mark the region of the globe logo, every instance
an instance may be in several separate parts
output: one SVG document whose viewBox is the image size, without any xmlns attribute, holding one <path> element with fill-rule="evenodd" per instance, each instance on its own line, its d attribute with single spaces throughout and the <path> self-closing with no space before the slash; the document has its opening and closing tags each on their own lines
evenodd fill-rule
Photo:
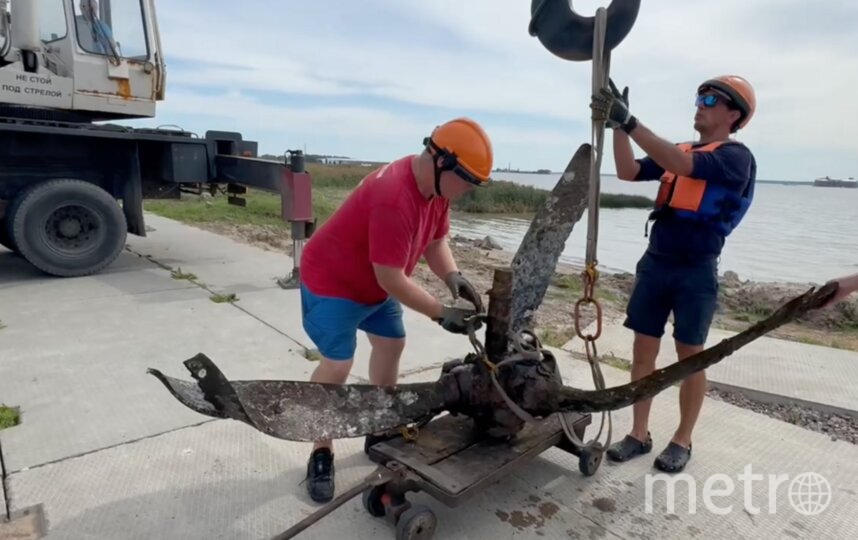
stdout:
<svg viewBox="0 0 858 540">
<path fill-rule="evenodd" d="M 801 514 L 808 516 L 817 515 L 821 513 L 827 508 L 831 501 L 832 495 L 832 489 L 828 480 L 824 477 L 814 472 L 805 472 L 795 477 L 789 484 L 788 494 L 790 502 L 794 509 Z"/>
</svg>

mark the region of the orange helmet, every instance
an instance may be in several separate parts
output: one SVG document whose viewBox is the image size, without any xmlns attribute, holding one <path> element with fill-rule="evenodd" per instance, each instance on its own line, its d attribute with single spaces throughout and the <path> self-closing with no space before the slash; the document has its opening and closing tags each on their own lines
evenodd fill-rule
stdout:
<svg viewBox="0 0 858 540">
<path fill-rule="evenodd" d="M 754 114 L 756 106 L 756 99 L 754 89 L 747 80 L 739 76 L 733 75 L 723 75 L 706 81 L 699 86 L 698 90 L 698 94 L 710 88 L 718 91 L 726 95 L 735 105 L 741 112 L 740 118 L 734 126 L 732 126 L 732 131 L 735 131 L 746 126 Z"/>
<path fill-rule="evenodd" d="M 451 170 L 455 172 L 463 179 L 478 186 L 482 186 L 489 182 L 493 163 L 493 152 L 491 143 L 488 136 L 478 123 L 468 118 L 461 117 L 449 121 L 435 128 L 430 137 L 424 138 L 424 145 L 429 147 L 432 154 L 443 157 L 442 170 Z"/>
</svg>

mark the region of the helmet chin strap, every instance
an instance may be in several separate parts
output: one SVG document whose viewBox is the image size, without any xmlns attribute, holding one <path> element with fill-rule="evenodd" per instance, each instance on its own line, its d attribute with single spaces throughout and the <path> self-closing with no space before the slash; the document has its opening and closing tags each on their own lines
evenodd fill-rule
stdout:
<svg viewBox="0 0 858 540">
<path fill-rule="evenodd" d="M 434 175 L 435 183 L 435 192 L 437 196 L 442 197 L 441 188 L 441 177 L 442 171 L 440 167 L 438 167 L 437 162 L 433 160 Z"/>
</svg>

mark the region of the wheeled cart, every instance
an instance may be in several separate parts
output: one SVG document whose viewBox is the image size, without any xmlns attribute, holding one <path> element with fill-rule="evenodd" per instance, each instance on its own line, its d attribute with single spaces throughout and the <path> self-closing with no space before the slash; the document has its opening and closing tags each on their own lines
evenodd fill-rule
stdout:
<svg viewBox="0 0 858 540">
<path fill-rule="evenodd" d="M 438 520 L 429 506 L 410 504 L 405 495 L 410 492 L 425 492 L 448 507 L 457 507 L 550 448 L 558 447 L 579 457 L 579 471 L 587 476 L 594 474 L 600 465 L 604 449 L 598 443 L 588 448 L 577 447 L 567 437 L 557 413 L 539 422 L 527 424 L 519 433 L 509 440 L 492 439 L 474 429 L 473 420 L 463 416 L 445 415 L 438 417 L 419 429 L 416 434 L 406 432 L 367 448 L 370 459 L 379 464 L 379 468 L 362 483 L 343 493 L 326 506 L 282 534 L 276 540 L 291 538 L 355 496 L 362 494 L 364 507 L 371 516 L 385 519 L 395 526 L 395 540 L 427 540 L 433 538 Z M 565 413 L 566 426 L 582 441 L 585 429 L 592 422 L 589 414 Z"/>
</svg>

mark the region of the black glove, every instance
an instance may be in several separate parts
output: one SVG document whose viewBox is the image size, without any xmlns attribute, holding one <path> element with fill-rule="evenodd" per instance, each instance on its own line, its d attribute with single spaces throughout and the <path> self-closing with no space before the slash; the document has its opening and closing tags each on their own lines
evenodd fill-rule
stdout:
<svg viewBox="0 0 858 540">
<path fill-rule="evenodd" d="M 637 124 L 636 118 L 630 113 L 629 108 L 628 94 L 629 90 L 627 86 L 621 94 L 613 82 L 609 78 L 610 90 L 602 88 L 599 93 L 593 96 L 591 103 L 592 117 L 595 120 L 602 120 L 606 122 L 606 127 L 613 129 L 620 128 L 629 133 Z"/>
<path fill-rule="evenodd" d="M 448 332 L 459 334 L 468 334 L 467 319 L 476 315 L 476 311 L 472 309 L 460 308 L 449 306 L 444 306 L 442 312 L 442 317 L 436 321 Z M 482 325 L 482 321 L 478 319 L 474 324 L 474 330 L 480 329 Z"/>
<path fill-rule="evenodd" d="M 471 283 L 459 272 L 455 271 L 448 274 L 444 280 L 451 292 L 454 299 L 462 298 L 472 303 L 478 313 L 483 313 L 483 307 L 481 298 Z"/>
</svg>

